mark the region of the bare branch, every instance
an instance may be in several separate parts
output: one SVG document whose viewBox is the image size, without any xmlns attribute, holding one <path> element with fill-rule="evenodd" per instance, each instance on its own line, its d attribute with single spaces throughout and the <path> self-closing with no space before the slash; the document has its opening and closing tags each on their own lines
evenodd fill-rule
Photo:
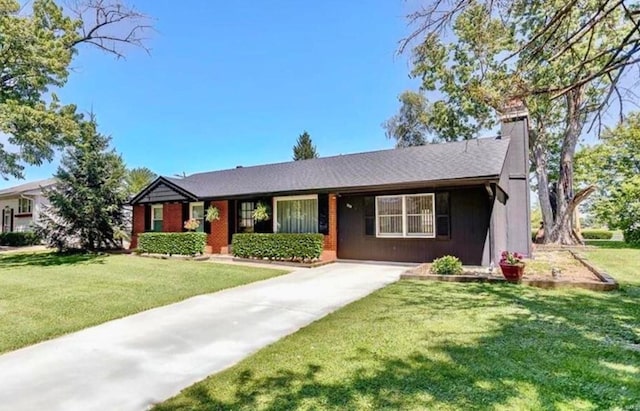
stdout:
<svg viewBox="0 0 640 411">
<path fill-rule="evenodd" d="M 153 30 L 149 17 L 124 4 L 121 0 L 73 0 L 69 0 L 69 9 L 76 18 L 82 21 L 82 25 L 79 29 L 79 37 L 68 46 L 72 48 L 82 44 L 90 44 L 121 59 L 125 57 L 125 47 L 130 46 L 139 47 L 149 54 L 150 50 L 146 44 L 147 38 L 143 35 L 148 31 Z"/>
</svg>

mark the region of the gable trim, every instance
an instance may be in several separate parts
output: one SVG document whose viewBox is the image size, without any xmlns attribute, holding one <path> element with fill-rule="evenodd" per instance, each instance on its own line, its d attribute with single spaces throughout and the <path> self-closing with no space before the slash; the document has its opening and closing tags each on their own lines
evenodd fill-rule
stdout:
<svg viewBox="0 0 640 411">
<path fill-rule="evenodd" d="M 135 205 L 141 203 L 142 199 L 155 189 L 161 185 L 165 185 L 169 188 L 182 196 L 186 197 L 188 201 L 189 200 L 194 201 L 198 200 L 198 197 L 171 181 L 161 176 L 156 178 L 156 179 L 140 192 L 130 200 L 129 205 Z"/>
</svg>

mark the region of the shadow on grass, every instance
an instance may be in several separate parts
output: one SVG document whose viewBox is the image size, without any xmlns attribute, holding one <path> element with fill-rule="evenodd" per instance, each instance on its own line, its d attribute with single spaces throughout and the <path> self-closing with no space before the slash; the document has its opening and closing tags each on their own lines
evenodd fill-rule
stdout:
<svg viewBox="0 0 640 411">
<path fill-rule="evenodd" d="M 199 384 L 184 391 L 179 401 L 158 406 L 157 410 L 318 409 L 427 409 L 439 407 L 450 409 L 492 409 L 500 406 L 512 409 L 555 409 L 562 408 L 635 409 L 640 402 L 640 352 L 628 347 L 640 343 L 640 307 L 636 297 L 640 287 L 628 286 L 625 291 L 603 294 L 580 291 L 562 293 L 544 292 L 517 286 L 476 284 L 451 285 L 399 282 L 383 294 L 385 298 L 397 298 L 397 308 L 402 314 L 427 315 L 428 310 L 439 309 L 460 313 L 470 307 L 492 307 L 508 305 L 517 308 L 492 319 L 493 326 L 473 343 L 443 342 L 428 345 L 430 334 L 427 328 L 412 354 L 400 356 L 388 350 L 381 352 L 372 345 L 352 350 L 352 357 L 341 358 L 345 363 L 362 365 L 339 380 L 330 376 L 330 366 L 309 362 L 305 369 L 293 371 L 285 366 L 260 377 L 248 365 L 242 365 L 233 385 L 233 397 L 221 399 L 216 396 L 215 386 Z M 388 321 L 389 313 L 377 312 L 366 321 Z M 450 298 L 461 291 L 470 298 Z M 305 355 L 302 346 L 294 355 Z M 363 342 L 356 338 L 353 345 L 362 346 Z M 336 359 L 326 359 L 335 367 Z"/>
<path fill-rule="evenodd" d="M 36 253 L 15 253 L 0 255 L 0 268 L 27 266 L 56 266 L 77 264 L 98 263 L 103 263 L 106 255 L 94 253 L 86 253 L 74 252 L 66 253 L 44 252 L 38 252 Z"/>
<path fill-rule="evenodd" d="M 596 246 L 600 248 L 611 249 L 640 249 L 640 245 L 634 245 L 623 242 L 625 241 L 609 240 L 585 240 L 585 244 L 591 246 Z"/>
</svg>

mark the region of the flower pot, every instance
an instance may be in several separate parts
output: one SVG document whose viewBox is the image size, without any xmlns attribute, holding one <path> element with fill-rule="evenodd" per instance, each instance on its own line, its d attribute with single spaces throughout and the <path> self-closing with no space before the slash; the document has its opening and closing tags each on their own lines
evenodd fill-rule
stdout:
<svg viewBox="0 0 640 411">
<path fill-rule="evenodd" d="M 509 264 L 505 264 L 501 263 L 500 266 L 503 275 L 507 281 L 514 283 L 519 283 L 522 278 L 524 270 L 524 264 L 514 264 L 516 265 Z"/>
</svg>

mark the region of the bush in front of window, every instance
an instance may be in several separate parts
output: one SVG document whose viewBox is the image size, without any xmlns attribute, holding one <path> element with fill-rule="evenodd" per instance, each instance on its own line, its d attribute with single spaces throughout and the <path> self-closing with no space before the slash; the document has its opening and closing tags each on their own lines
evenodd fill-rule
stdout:
<svg viewBox="0 0 640 411">
<path fill-rule="evenodd" d="M 434 260 L 432 264 L 430 269 L 431 273 L 441 275 L 458 275 L 463 273 L 463 269 L 462 264 L 459 258 L 449 255 L 447 255 L 440 258 Z"/>
<path fill-rule="evenodd" d="M 283 261 L 289 261 L 306 262 L 319 259 L 323 250 L 324 238 L 323 234 L 283 233 L 270 234 L 258 233 L 242 233 L 233 235 L 232 248 L 234 256 L 242 258 L 253 258 Z"/>
<path fill-rule="evenodd" d="M 199 254 L 203 254 L 207 239 L 207 234 L 201 232 L 157 233 L 148 232 L 150 233 L 142 233 L 138 235 L 138 252 L 143 253 L 174 255 L 188 255 L 193 256 Z"/>
<path fill-rule="evenodd" d="M 0 245 L 5 246 L 10 246 L 14 247 L 36 245 L 41 243 L 42 239 L 35 232 L 29 231 L 23 232 L 12 232 L 0 233 Z"/>
</svg>

